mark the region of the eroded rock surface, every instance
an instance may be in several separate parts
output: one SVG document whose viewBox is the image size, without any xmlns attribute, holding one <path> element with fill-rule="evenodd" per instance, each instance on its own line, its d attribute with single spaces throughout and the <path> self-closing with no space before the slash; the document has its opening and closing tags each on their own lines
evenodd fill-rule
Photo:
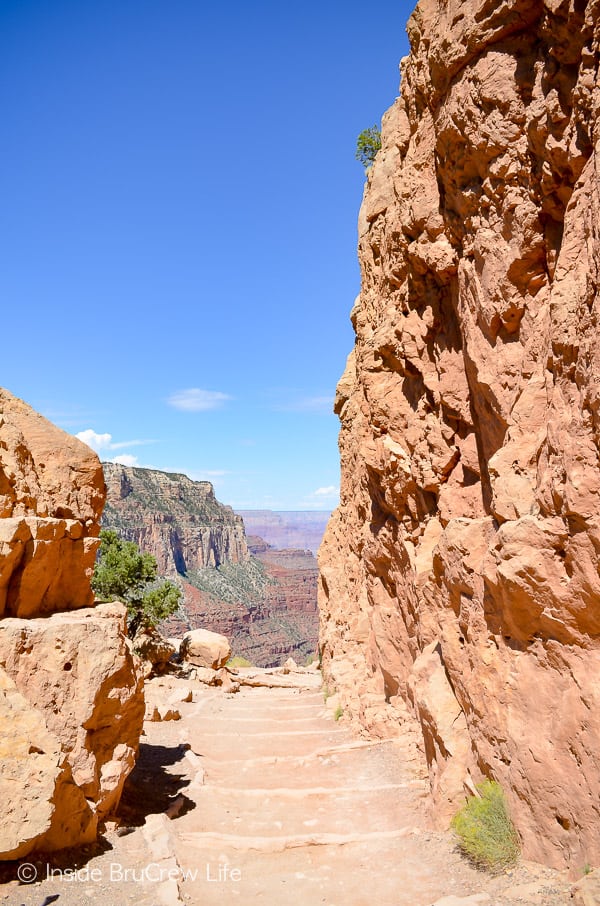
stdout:
<svg viewBox="0 0 600 906">
<path fill-rule="evenodd" d="M 6 618 L 0 621 L 0 665 L 12 679 L 20 693 L 43 714 L 48 730 L 56 736 L 71 768 L 73 779 L 101 818 L 117 804 L 123 784 L 135 761 L 144 715 L 143 680 L 125 635 L 125 606 L 116 602 L 73 612 L 55 614 L 45 619 Z"/>
<path fill-rule="evenodd" d="M 46 420 L 5 390 L 0 390 L 0 724 L 0 790 L 4 807 L 0 844 L 0 860 L 16 859 L 38 849 L 50 851 L 94 841 L 99 821 L 117 806 L 124 782 L 136 760 L 144 710 L 142 678 L 125 633 L 125 607 L 120 604 L 104 604 L 92 609 L 94 599 L 90 586 L 105 490 L 101 464 L 93 451 Z"/>
<path fill-rule="evenodd" d="M 368 177 L 359 223 L 362 289 L 352 314 L 357 341 L 337 390 L 342 468 L 341 505 L 332 518 L 321 551 L 321 641 L 325 671 L 348 711 L 371 733 L 397 733 L 406 704 L 420 721 L 440 822 L 461 804 L 464 783 L 489 774 L 504 786 L 527 856 L 557 866 L 599 864 L 600 694 L 600 465 L 599 223 L 598 145 L 600 2 L 510 0 L 500 3 L 421 0 L 408 24 L 412 54 L 403 61 L 401 96 L 383 118 L 382 148 Z"/>
<path fill-rule="evenodd" d="M 105 487 L 101 465 L 95 453 L 77 439 L 58 428 L 4 389 L 0 389 L 0 616 L 36 616 L 57 611 L 89 606 L 93 600 L 90 584 L 97 546 L 98 525 L 105 497 Z"/>
</svg>

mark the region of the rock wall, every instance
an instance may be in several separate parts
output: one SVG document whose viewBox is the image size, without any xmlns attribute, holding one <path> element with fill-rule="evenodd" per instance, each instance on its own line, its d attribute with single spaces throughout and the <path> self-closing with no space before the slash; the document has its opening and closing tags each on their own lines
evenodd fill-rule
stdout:
<svg viewBox="0 0 600 906">
<path fill-rule="evenodd" d="M 220 503 L 215 498 L 213 486 L 208 482 L 196 482 L 181 474 L 173 474 L 149 469 L 133 468 L 111 463 L 103 463 L 107 488 L 107 501 L 102 524 L 118 531 L 124 537 L 133 541 L 156 558 L 160 575 L 175 576 L 192 570 L 218 566 L 225 562 L 241 563 L 249 558 L 242 519 L 231 508 Z"/>
<path fill-rule="evenodd" d="M 358 227 L 362 288 L 352 314 L 357 341 L 337 390 L 342 470 L 341 505 L 331 519 L 320 553 L 321 648 L 329 683 L 338 687 L 344 706 L 369 733 L 398 733 L 408 708 L 420 723 L 438 823 L 445 824 L 463 799 L 463 785 L 484 775 L 497 779 L 505 788 L 527 857 L 574 868 L 600 862 L 600 756 L 597 743 L 600 731 L 600 363 L 599 318 L 600 212 L 598 126 L 599 0 L 421 0 L 407 25 L 412 51 L 402 64 L 401 95 L 382 120 L 382 147 L 368 176 Z"/>
<path fill-rule="evenodd" d="M 105 492 L 103 476 L 97 456 L 81 442 L 57 428 L 19 399 L 0 387 L 0 615 L 31 617 L 62 610 L 89 606 L 93 601 L 90 583 L 97 548 L 98 518 L 104 502 Z"/>
<path fill-rule="evenodd" d="M 135 763 L 144 713 L 143 680 L 125 635 L 125 607 L 119 603 L 88 607 L 94 601 L 90 586 L 105 490 L 101 466 L 97 456 L 83 444 L 51 424 L 8 392 L 0 389 L 0 719 L 2 723 L 0 784 L 4 813 L 0 835 L 0 860 L 21 858 L 35 849 L 52 850 L 94 841 L 99 822 L 117 805 L 125 779 Z"/>
</svg>

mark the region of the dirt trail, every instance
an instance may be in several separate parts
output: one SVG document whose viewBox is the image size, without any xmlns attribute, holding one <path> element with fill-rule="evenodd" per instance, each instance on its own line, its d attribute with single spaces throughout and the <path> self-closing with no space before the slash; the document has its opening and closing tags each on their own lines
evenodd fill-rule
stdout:
<svg viewBox="0 0 600 906">
<path fill-rule="evenodd" d="M 235 695 L 225 695 L 218 689 L 171 678 L 151 681 L 148 695 L 165 701 L 193 688 L 193 701 L 177 703 L 182 720 L 147 724 L 140 760 L 122 802 L 120 829 L 109 827 L 101 847 L 77 853 L 78 874 L 67 874 L 73 855 L 31 861 L 41 880 L 30 885 L 4 884 L 0 901 L 8 906 L 63 906 L 136 904 L 140 906 L 191 904 L 255 903 L 267 906 L 372 906 L 430 906 L 439 902 L 445 906 L 516 906 L 523 903 L 541 906 L 567 906 L 570 885 L 553 871 L 525 864 L 509 874 L 494 879 L 474 870 L 454 851 L 449 835 L 428 831 L 426 817 L 426 781 L 409 743 L 401 741 L 370 743 L 356 738 L 324 705 L 318 674 L 297 674 L 295 688 L 243 688 Z"/>
</svg>

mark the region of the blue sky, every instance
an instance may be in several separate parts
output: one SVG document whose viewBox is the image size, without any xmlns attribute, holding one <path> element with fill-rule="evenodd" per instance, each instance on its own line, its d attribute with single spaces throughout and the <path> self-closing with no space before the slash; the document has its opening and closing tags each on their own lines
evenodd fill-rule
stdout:
<svg viewBox="0 0 600 906">
<path fill-rule="evenodd" d="M 71 433 L 83 434 L 103 457 L 212 480 L 220 500 L 240 508 L 331 509 L 339 482 L 338 423 L 331 409 L 335 386 L 354 341 L 348 315 L 359 287 L 355 229 L 365 176 L 354 156 L 357 133 L 379 120 L 398 93 L 400 59 L 407 51 L 405 25 L 413 3 L 382 0 L 374 8 L 358 2 L 205 2 L 197 0 L 0 0 L 0 89 L 3 126 L 0 217 L 2 325 L 1 384 Z"/>
</svg>

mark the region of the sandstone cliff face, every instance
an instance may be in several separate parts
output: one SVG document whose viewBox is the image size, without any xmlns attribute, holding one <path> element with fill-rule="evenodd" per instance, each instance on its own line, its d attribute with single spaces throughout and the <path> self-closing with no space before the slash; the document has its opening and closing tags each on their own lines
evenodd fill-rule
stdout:
<svg viewBox="0 0 600 906">
<path fill-rule="evenodd" d="M 90 584 L 97 546 L 98 522 L 105 496 L 104 478 L 98 458 L 91 450 L 75 438 L 53 425 L 12 394 L 0 387 L 0 615 L 31 617 L 55 611 L 89 606 L 93 600 Z"/>
<path fill-rule="evenodd" d="M 558 866 L 599 863 L 600 734 L 600 346 L 599 333 L 600 202 L 598 141 L 600 4 L 595 0 L 420 1 L 408 25 L 412 51 L 403 62 L 401 96 L 383 118 L 382 148 L 369 175 L 359 222 L 362 289 L 352 314 L 357 341 L 338 389 L 336 408 L 341 420 L 342 494 L 321 549 L 321 640 L 325 671 L 358 721 L 370 732 L 393 733 L 407 704 L 420 721 L 438 819 L 445 823 L 460 803 L 465 775 L 495 777 L 506 789 L 527 856 Z"/>
<path fill-rule="evenodd" d="M 102 522 L 156 557 L 160 575 L 184 574 L 190 570 L 214 567 L 226 562 L 240 563 L 249 558 L 245 537 L 243 521 L 231 508 L 217 502 L 211 483 L 194 481 L 181 474 L 172 474 L 149 469 L 132 468 L 110 463 L 103 463 L 108 494 Z"/>
<path fill-rule="evenodd" d="M 125 780 L 135 761 L 144 712 L 143 680 L 125 636 L 125 607 L 119 603 L 88 607 L 94 599 L 90 587 L 105 489 L 101 466 L 97 456 L 83 444 L 55 427 L 6 391 L 0 389 L 0 716 L 2 723 L 0 782 L 4 813 L 0 835 L 0 860 L 19 858 L 36 849 L 53 850 L 89 842 L 96 838 L 98 822 L 117 805 Z"/>
</svg>

